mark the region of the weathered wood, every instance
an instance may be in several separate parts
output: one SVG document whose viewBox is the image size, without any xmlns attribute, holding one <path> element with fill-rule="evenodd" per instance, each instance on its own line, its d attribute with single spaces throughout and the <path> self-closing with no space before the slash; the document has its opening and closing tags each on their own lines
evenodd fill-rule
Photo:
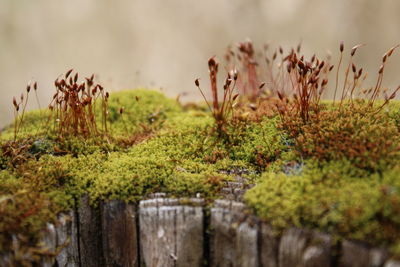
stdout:
<svg viewBox="0 0 400 267">
<path fill-rule="evenodd" d="M 341 255 L 339 262 L 339 267 L 373 267 L 382 266 L 387 258 L 387 254 L 384 250 L 376 249 L 377 248 L 371 249 L 360 243 L 359 243 L 346 240 L 342 242 Z"/>
<path fill-rule="evenodd" d="M 42 240 L 43 243 L 45 248 L 49 254 L 49 256 L 43 256 L 41 266 L 48 267 L 54 266 L 53 265 L 55 261 L 55 257 L 51 255 L 51 254 L 55 255 L 57 243 L 56 232 L 54 224 L 50 223 L 46 223 L 46 227 L 43 231 L 43 235 Z"/>
<path fill-rule="evenodd" d="M 138 266 L 139 263 L 137 237 L 136 209 L 134 205 L 125 203 L 125 202 L 117 200 L 113 200 L 102 204 L 101 208 L 102 224 L 103 252 L 105 260 L 106 266 L 125 266 L 129 267 L 134 266 Z"/>
<path fill-rule="evenodd" d="M 258 266 L 258 247 L 258 225 L 247 217 L 243 212 L 245 207 L 242 203 L 226 200 L 217 200 L 211 210 L 210 229 L 211 229 L 210 246 L 210 266 Z"/>
<path fill-rule="evenodd" d="M 330 235 L 325 234 L 313 231 L 310 231 L 309 234 L 308 246 L 304 251 L 302 259 L 303 266 L 310 267 L 317 267 L 324 266 L 328 267 L 331 266 L 332 260 L 332 239 Z"/>
<path fill-rule="evenodd" d="M 385 263 L 384 267 L 400 267 L 400 261 L 393 260 L 389 260 Z"/>
<path fill-rule="evenodd" d="M 295 228 L 290 228 L 283 233 L 281 239 L 279 249 L 279 266 L 284 267 L 289 266 L 294 267 L 298 266 L 302 266 L 302 262 L 303 252 L 307 245 L 308 239 L 307 235 L 304 230 Z"/>
<path fill-rule="evenodd" d="M 331 266 L 331 236 L 316 232 L 295 228 L 291 228 L 282 233 L 279 249 L 279 266 L 283 267 L 286 266 L 297 266 L 301 267 L 306 266 L 308 267 Z"/>
<path fill-rule="evenodd" d="M 104 266 L 104 260 L 102 247 L 101 224 L 100 213 L 99 208 L 95 208 L 90 205 L 88 196 L 84 195 L 81 199 L 79 205 L 78 211 L 79 215 L 78 219 L 79 221 L 79 237 L 80 259 L 81 266 L 89 267 L 93 267 Z"/>
<path fill-rule="evenodd" d="M 260 240 L 259 244 L 260 244 L 259 254 L 260 260 L 260 265 L 264 267 L 278 267 L 279 262 L 278 261 L 279 238 L 273 231 L 272 227 L 265 223 L 261 223 L 260 226 L 260 237 L 259 235 Z"/>
<path fill-rule="evenodd" d="M 56 225 L 57 241 L 57 247 L 61 248 L 56 258 L 57 266 L 62 267 L 72 267 L 79 266 L 79 254 L 78 239 L 77 220 L 77 216 L 75 211 L 71 211 L 67 213 L 63 213 L 58 216 L 58 224 Z"/>
<path fill-rule="evenodd" d="M 169 199 L 159 198 L 142 201 L 140 202 L 139 209 L 140 241 L 141 260 L 143 265 L 148 266 L 202 266 L 204 252 L 203 248 L 204 228 L 203 200 L 197 199 L 192 199 L 184 205 L 180 205 L 181 201 L 177 199 Z"/>
</svg>

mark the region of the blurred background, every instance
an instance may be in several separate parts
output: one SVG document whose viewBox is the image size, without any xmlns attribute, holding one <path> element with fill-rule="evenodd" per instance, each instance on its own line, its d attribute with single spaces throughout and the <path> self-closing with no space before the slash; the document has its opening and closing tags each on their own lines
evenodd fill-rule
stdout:
<svg viewBox="0 0 400 267">
<path fill-rule="evenodd" d="M 370 73 L 371 82 L 375 79 L 384 51 L 400 42 L 400 1 L 396 0 L 325 0 L 203 0 L 199 1 L 181 0 L 34 0 L 0 0 L 0 127 L 12 120 L 12 96 L 18 96 L 25 90 L 27 82 L 32 79 L 38 82 L 38 92 L 42 106 L 46 106 L 54 92 L 53 81 L 61 74 L 73 68 L 86 77 L 95 74 L 97 79 L 110 91 L 139 87 L 160 88 L 168 95 L 173 97 L 185 92 L 184 102 L 201 98 L 192 81 L 200 76 L 205 84 L 207 77 L 207 59 L 215 54 L 222 59 L 227 46 L 249 38 L 260 48 L 268 41 L 272 47 L 282 45 L 286 50 L 302 41 L 303 53 L 310 56 L 315 53 L 323 58 L 330 50 L 333 56 L 333 64 L 337 63 L 339 42 L 343 40 L 347 49 L 359 43 L 368 44 L 357 52 L 356 61 Z M 385 74 L 384 86 L 396 87 L 400 83 L 400 54 L 392 58 Z M 28 108 L 37 108 L 33 97 Z"/>
</svg>

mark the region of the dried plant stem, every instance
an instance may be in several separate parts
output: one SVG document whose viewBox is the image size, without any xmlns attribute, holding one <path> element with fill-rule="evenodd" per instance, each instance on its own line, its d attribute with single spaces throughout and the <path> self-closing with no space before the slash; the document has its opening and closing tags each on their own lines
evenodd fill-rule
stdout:
<svg viewBox="0 0 400 267">
<path fill-rule="evenodd" d="M 335 88 L 333 100 L 333 103 L 335 103 L 337 91 L 339 79 L 339 73 L 342 61 L 343 53 L 341 50 L 340 57 L 336 73 L 336 79 Z"/>
</svg>

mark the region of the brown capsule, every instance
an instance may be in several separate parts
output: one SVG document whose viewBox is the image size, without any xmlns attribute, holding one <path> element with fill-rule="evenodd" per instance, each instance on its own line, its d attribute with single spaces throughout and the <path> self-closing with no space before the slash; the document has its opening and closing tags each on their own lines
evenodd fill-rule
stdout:
<svg viewBox="0 0 400 267">
<path fill-rule="evenodd" d="M 333 71 L 332 70 L 334 67 L 334 65 L 332 65 L 329 67 L 329 71 Z"/>
<path fill-rule="evenodd" d="M 85 83 L 82 82 L 79 86 L 78 89 L 78 91 L 82 90 L 82 92 L 85 88 Z"/>
<path fill-rule="evenodd" d="M 352 69 L 353 73 L 356 73 L 356 67 L 353 63 L 352 65 Z"/>
<path fill-rule="evenodd" d="M 249 103 L 251 104 L 248 104 L 248 107 L 252 109 L 253 111 L 257 110 L 257 105 L 253 103 Z"/>
<path fill-rule="evenodd" d="M 280 45 L 279 47 L 279 52 L 282 56 L 283 52 L 283 49 Z"/>
<path fill-rule="evenodd" d="M 33 86 L 34 90 L 37 91 L 37 82 L 35 82 Z"/>
<path fill-rule="evenodd" d="M 278 91 L 277 94 L 278 94 L 278 98 L 281 100 L 283 100 L 284 97 L 282 93 Z"/>
<path fill-rule="evenodd" d="M 388 57 L 390 57 L 396 48 L 398 48 L 400 45 L 397 45 L 393 47 L 388 51 Z"/>
<path fill-rule="evenodd" d="M 20 98 L 22 103 L 23 99 L 24 101 L 24 96 L 22 92 Z"/>
<path fill-rule="evenodd" d="M 233 73 L 233 77 L 235 81 L 236 81 L 238 77 L 238 73 L 237 69 L 234 69 Z"/>
<path fill-rule="evenodd" d="M 74 82 L 76 83 L 78 79 L 78 73 L 76 73 L 74 77 Z"/>
<path fill-rule="evenodd" d="M 363 68 L 360 68 L 358 72 L 358 78 L 361 77 L 363 70 Z"/>
<path fill-rule="evenodd" d="M 324 67 L 325 63 L 323 60 L 319 65 L 319 67 L 317 68 L 322 69 Z"/>
<path fill-rule="evenodd" d="M 235 94 L 232 99 L 232 101 L 234 101 L 238 98 L 239 94 Z"/>
<path fill-rule="evenodd" d="M 292 69 L 292 65 L 289 61 L 289 65 L 288 63 L 287 68 L 288 73 L 290 73 Z"/>
<path fill-rule="evenodd" d="M 217 63 L 216 62 L 215 58 L 213 57 L 209 59 L 208 64 L 208 65 L 210 69 L 215 67 Z"/>
<path fill-rule="evenodd" d="M 136 101 L 139 101 L 139 97 L 137 96 L 135 96 Z"/>
<path fill-rule="evenodd" d="M 273 62 L 275 60 L 277 56 L 277 52 L 275 51 L 272 58 Z"/>
<path fill-rule="evenodd" d="M 31 84 L 27 85 L 26 91 L 29 93 L 31 89 L 31 85 L 29 85 Z"/>
<path fill-rule="evenodd" d="M 311 58 L 311 63 L 313 63 L 315 61 L 316 57 L 315 53 Z"/>
<path fill-rule="evenodd" d="M 300 68 L 300 69 L 304 70 L 305 69 L 305 65 L 303 61 L 301 60 L 300 59 L 297 63 Z"/>
<path fill-rule="evenodd" d="M 267 83 L 263 82 L 262 82 L 259 87 L 259 89 L 262 89 L 265 85 Z"/>
<path fill-rule="evenodd" d="M 109 97 L 109 93 L 107 91 L 105 95 L 106 99 L 110 98 Z"/>
<path fill-rule="evenodd" d="M 340 43 L 340 52 L 342 53 L 344 50 L 344 43 L 342 40 Z"/>
<path fill-rule="evenodd" d="M 198 77 L 195 81 L 195 84 L 198 88 L 200 86 Z"/>
<path fill-rule="evenodd" d="M 65 79 L 67 79 L 73 70 L 74 69 L 71 69 L 68 71 L 67 72 L 65 75 Z"/>
<path fill-rule="evenodd" d="M 323 79 L 322 84 L 321 82 L 321 87 L 323 87 L 328 83 L 328 79 Z"/>
<path fill-rule="evenodd" d="M 358 44 L 352 48 L 351 51 L 351 56 L 354 56 L 355 53 L 358 48 L 363 46 L 365 44 Z"/>
<path fill-rule="evenodd" d="M 382 62 L 385 63 L 387 59 L 387 54 L 385 53 L 382 59 Z"/>
<path fill-rule="evenodd" d="M 13 97 L 13 103 L 14 107 L 18 107 L 16 106 L 18 105 L 15 97 Z"/>
<path fill-rule="evenodd" d="M 378 72 L 380 74 L 382 74 L 384 69 L 384 65 L 381 65 Z"/>
<path fill-rule="evenodd" d="M 119 109 L 119 113 L 122 115 L 124 111 L 124 108 L 122 107 Z"/>
<path fill-rule="evenodd" d="M 301 43 L 298 44 L 296 49 L 297 53 L 300 53 L 301 49 Z"/>
</svg>

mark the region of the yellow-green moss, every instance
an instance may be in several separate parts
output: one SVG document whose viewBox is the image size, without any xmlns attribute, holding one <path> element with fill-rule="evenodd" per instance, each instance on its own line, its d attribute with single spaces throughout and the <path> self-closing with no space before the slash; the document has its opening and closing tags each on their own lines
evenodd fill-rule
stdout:
<svg viewBox="0 0 400 267">
<path fill-rule="evenodd" d="M 245 196 L 246 202 L 254 209 L 256 213 L 274 226 L 281 229 L 292 225 L 303 227 L 317 228 L 343 237 L 369 241 L 375 244 L 392 245 L 400 240 L 400 198 L 399 194 L 400 184 L 398 177 L 399 167 L 387 171 L 381 175 L 377 174 L 371 174 L 363 170 L 355 168 L 349 161 L 339 161 L 326 163 L 321 166 L 317 163 L 307 160 L 302 175 L 286 175 L 282 173 L 265 172 L 260 178 L 257 186 L 247 192 Z"/>
<path fill-rule="evenodd" d="M 189 197 L 199 194 L 208 199 L 216 198 L 225 181 L 232 179 L 226 172 L 235 169 L 245 170 L 249 182 L 257 184 L 244 197 L 257 214 L 279 229 L 292 225 L 316 228 L 333 233 L 339 236 L 372 241 L 377 244 L 390 245 L 396 250 L 400 230 L 400 183 L 396 174 L 399 170 L 397 137 L 388 146 L 391 157 L 383 154 L 384 162 L 367 162 L 367 168 L 360 168 L 359 160 L 350 157 L 345 153 L 339 154 L 334 151 L 327 151 L 327 157 L 315 157 L 299 152 L 299 144 L 315 152 L 325 139 L 320 136 L 332 136 L 343 133 L 367 141 L 379 140 L 386 144 L 386 138 L 397 134 L 400 119 L 398 109 L 391 105 L 389 110 L 368 118 L 359 113 L 354 117 L 341 119 L 350 126 L 343 131 L 343 125 L 335 121 L 318 121 L 318 127 L 324 132 L 316 133 L 312 124 L 297 129 L 297 140 L 290 137 L 291 131 L 279 129 L 280 117 L 267 118 L 256 121 L 233 121 L 226 126 L 226 135 L 223 139 L 216 133 L 213 119 L 208 112 L 200 108 L 183 108 L 175 101 L 167 98 L 157 91 L 137 90 L 110 94 L 108 119 L 110 128 L 109 134 L 88 138 L 73 136 L 60 138 L 43 127 L 46 123 L 43 110 L 26 113 L 24 126 L 18 134 L 22 145 L 27 145 L 26 154 L 27 158 L 14 166 L 4 157 L 0 157 L 0 163 L 7 171 L 0 172 L 0 197 L 21 196 L 8 208 L 7 223 L 20 216 L 19 211 L 12 211 L 23 203 L 28 208 L 40 203 L 47 203 L 44 212 L 27 219 L 25 232 L 36 232 L 60 210 L 72 208 L 74 198 L 87 192 L 94 204 L 97 200 L 118 199 L 129 201 L 137 201 L 153 192 L 165 192 L 172 196 Z M 3 143 L 13 138 L 13 130 L 10 126 L 2 135 Z M 149 135 L 136 142 L 121 142 L 144 132 Z M 361 124 L 359 133 L 350 127 L 352 123 L 356 126 Z M 34 195 L 39 200 L 26 204 Z M 369 138 L 368 133 L 373 133 L 375 139 Z M 326 112 L 333 112 L 328 104 Z M 121 116 L 119 110 L 122 106 L 124 110 Z M 298 144 L 302 137 L 305 143 Z M 314 133 L 318 138 L 310 139 Z M 0 226 L 5 229 L 9 223 Z"/>
</svg>

